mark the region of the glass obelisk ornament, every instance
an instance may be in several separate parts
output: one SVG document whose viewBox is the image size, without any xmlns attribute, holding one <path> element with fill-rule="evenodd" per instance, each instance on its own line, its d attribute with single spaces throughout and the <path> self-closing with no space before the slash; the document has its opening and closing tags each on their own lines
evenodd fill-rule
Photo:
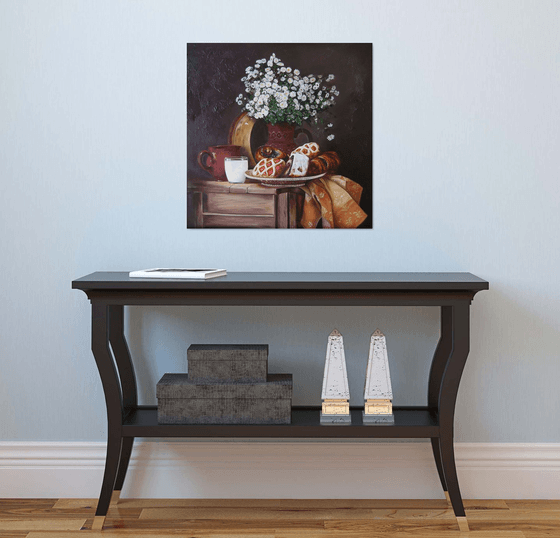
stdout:
<svg viewBox="0 0 560 538">
<path fill-rule="evenodd" d="M 393 396 L 390 375 L 386 342 L 384 334 L 377 328 L 371 337 L 364 395 L 365 407 L 363 414 L 363 423 L 367 424 L 394 423 L 394 416 L 392 410 L 392 402 Z"/>
<path fill-rule="evenodd" d="M 343 338 L 341 334 L 338 330 L 334 329 L 328 337 L 328 341 L 322 391 L 322 407 L 320 421 L 323 424 L 350 424 L 351 420 L 349 406 L 349 401 L 350 395 L 348 385 L 348 380 L 344 350 Z"/>
</svg>

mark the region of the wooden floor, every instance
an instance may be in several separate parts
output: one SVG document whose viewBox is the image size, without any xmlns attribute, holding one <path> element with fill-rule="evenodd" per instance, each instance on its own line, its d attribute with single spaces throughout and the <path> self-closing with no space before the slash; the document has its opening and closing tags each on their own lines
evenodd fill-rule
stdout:
<svg viewBox="0 0 560 538">
<path fill-rule="evenodd" d="M 102 533 L 91 530 L 96 504 L 96 499 L 0 499 L 0 538 L 73 538 L 98 535 L 107 537 L 138 536 L 142 538 L 156 538 L 170 536 L 217 538 L 361 538 L 400 538 L 415 537 L 448 538 L 466 536 L 474 538 L 541 538 L 560 537 L 560 501 L 478 500 L 464 501 L 470 532 L 460 532 L 452 511 L 444 500 L 203 500 L 121 499 L 111 506 Z"/>
</svg>

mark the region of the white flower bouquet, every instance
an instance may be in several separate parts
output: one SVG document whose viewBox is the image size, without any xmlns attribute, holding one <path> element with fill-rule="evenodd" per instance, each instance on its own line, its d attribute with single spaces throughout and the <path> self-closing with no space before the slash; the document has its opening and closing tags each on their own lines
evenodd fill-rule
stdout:
<svg viewBox="0 0 560 538">
<path fill-rule="evenodd" d="M 335 104 L 335 98 L 340 94 L 335 85 L 324 85 L 334 80 L 334 75 L 330 74 L 325 78 L 321 75 L 312 75 L 302 76 L 299 70 L 288 67 L 273 53 L 268 60 L 264 59 L 257 60 L 255 64 L 246 68 L 246 74 L 241 80 L 245 85 L 245 91 L 247 95 L 240 94 L 236 99 L 237 104 L 244 107 L 249 116 L 259 119 L 271 124 L 284 123 L 300 125 L 305 121 L 316 123 L 320 113 Z"/>
</svg>

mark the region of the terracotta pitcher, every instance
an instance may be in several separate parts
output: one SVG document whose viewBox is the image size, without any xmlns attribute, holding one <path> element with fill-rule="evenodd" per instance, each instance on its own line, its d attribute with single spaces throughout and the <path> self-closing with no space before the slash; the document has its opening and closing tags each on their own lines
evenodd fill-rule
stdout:
<svg viewBox="0 0 560 538">
<path fill-rule="evenodd" d="M 268 123 L 267 125 L 268 135 L 268 140 L 265 145 L 274 147 L 284 152 L 289 155 L 298 145 L 294 140 L 303 132 L 307 137 L 309 142 L 313 141 L 312 135 L 308 130 L 291 124 L 283 123 L 272 124 Z"/>
<path fill-rule="evenodd" d="M 201 167 L 219 181 L 227 181 L 224 165 L 224 158 L 229 157 L 242 156 L 242 147 L 237 145 L 218 145 L 216 146 L 211 146 L 206 150 L 201 151 L 198 156 L 198 162 Z"/>
</svg>

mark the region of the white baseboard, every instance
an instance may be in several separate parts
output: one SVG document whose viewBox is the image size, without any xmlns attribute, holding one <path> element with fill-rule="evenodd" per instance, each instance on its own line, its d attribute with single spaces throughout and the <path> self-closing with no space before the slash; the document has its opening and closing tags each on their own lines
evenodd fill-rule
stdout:
<svg viewBox="0 0 560 538">
<path fill-rule="evenodd" d="M 443 498 L 429 443 L 300 441 L 223 441 L 192 440 L 188 441 L 150 441 L 136 442 L 122 497 L 173 498 Z M 0 497 L 47 498 L 71 497 L 96 498 L 99 494 L 105 460 L 105 444 L 92 442 L 1 442 L 0 447 Z M 560 444 L 509 444 L 457 443 L 456 456 L 459 479 L 464 498 L 560 499 Z"/>
</svg>

